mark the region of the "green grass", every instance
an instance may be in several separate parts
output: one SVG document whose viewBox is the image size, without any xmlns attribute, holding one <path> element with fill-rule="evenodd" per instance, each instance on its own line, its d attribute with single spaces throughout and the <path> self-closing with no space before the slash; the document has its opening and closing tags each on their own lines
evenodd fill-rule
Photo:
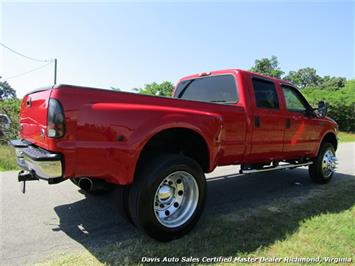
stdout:
<svg viewBox="0 0 355 266">
<path fill-rule="evenodd" d="M 131 239 L 120 242 L 110 244 L 102 248 L 92 248 L 88 250 L 74 252 L 70 254 L 58 254 L 42 265 L 120 265 L 125 264 L 142 265 L 141 256 L 152 257 L 187 257 L 191 256 L 199 258 L 220 256 L 227 257 L 314 257 L 345 257 L 355 259 L 355 228 L 354 224 L 355 214 L 355 200 L 354 196 L 355 180 L 352 176 L 345 180 L 334 182 L 328 185 L 316 187 L 295 198 L 280 198 L 268 204 L 261 204 L 255 208 L 241 209 L 237 206 L 227 213 L 212 215 L 203 218 L 195 230 L 183 238 L 167 243 L 159 243 L 137 232 Z"/>
<path fill-rule="evenodd" d="M 339 132 L 338 137 L 341 143 L 342 142 L 355 142 L 355 133 L 341 132 Z"/>
<path fill-rule="evenodd" d="M 0 145 L 0 172 L 3 171 L 13 170 L 17 169 L 16 159 L 15 150 L 11 147 L 7 145 Z"/>
</svg>

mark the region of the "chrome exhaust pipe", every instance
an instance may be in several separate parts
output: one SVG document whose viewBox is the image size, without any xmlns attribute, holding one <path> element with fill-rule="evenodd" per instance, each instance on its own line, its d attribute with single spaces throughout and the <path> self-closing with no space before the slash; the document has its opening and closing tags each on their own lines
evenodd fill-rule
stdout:
<svg viewBox="0 0 355 266">
<path fill-rule="evenodd" d="M 91 179 L 86 177 L 81 177 L 83 178 L 80 178 L 78 182 L 78 186 L 82 189 L 86 191 L 90 191 L 89 192 L 93 190 L 94 185 L 92 180 Z"/>
</svg>

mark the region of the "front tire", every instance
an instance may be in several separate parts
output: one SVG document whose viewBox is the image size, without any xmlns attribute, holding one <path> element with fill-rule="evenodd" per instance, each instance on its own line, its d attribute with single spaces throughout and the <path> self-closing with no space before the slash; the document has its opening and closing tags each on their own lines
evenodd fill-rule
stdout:
<svg viewBox="0 0 355 266">
<path fill-rule="evenodd" d="M 163 154 L 154 159 L 145 162 L 138 168 L 135 183 L 132 187 L 129 196 L 129 208 L 132 220 L 138 227 L 151 237 L 157 240 L 166 242 L 180 237 L 190 231 L 197 222 L 202 212 L 205 201 L 206 193 L 206 182 L 204 174 L 200 166 L 193 160 L 186 156 L 169 154 Z"/>
<path fill-rule="evenodd" d="M 330 143 L 326 142 L 322 144 L 320 148 L 319 153 L 313 164 L 309 166 L 309 173 L 311 178 L 313 182 L 320 184 L 324 184 L 329 182 L 331 179 L 335 171 L 336 163 L 335 151 L 334 146 Z"/>
</svg>

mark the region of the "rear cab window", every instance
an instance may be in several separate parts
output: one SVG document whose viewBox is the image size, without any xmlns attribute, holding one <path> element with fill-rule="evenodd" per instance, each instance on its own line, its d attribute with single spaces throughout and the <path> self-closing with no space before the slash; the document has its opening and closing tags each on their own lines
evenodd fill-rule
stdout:
<svg viewBox="0 0 355 266">
<path fill-rule="evenodd" d="M 255 103 L 257 108 L 274 109 L 279 109 L 279 102 L 276 89 L 274 82 L 267 80 L 263 78 L 253 77 L 252 80 L 255 98 Z"/>
<path fill-rule="evenodd" d="M 178 85 L 175 92 L 174 97 L 182 99 L 207 102 L 218 103 L 225 103 L 225 104 L 238 102 L 238 98 L 236 81 L 233 75 L 229 74 L 223 75 L 217 75 L 185 80 L 181 81 Z"/>
</svg>

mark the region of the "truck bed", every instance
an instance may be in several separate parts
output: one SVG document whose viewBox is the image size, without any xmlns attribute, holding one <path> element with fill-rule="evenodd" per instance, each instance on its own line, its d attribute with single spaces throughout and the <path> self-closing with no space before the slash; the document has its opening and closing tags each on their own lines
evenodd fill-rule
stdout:
<svg viewBox="0 0 355 266">
<path fill-rule="evenodd" d="M 246 116 L 243 106 L 201 102 L 164 97 L 153 96 L 68 85 L 60 85 L 26 95 L 22 103 L 21 120 L 21 137 L 46 150 L 64 154 L 65 176 L 101 176 L 117 184 L 119 175 L 122 182 L 127 183 L 133 179 L 133 173 L 127 169 L 134 169 L 140 152 L 151 137 L 167 128 L 186 128 L 201 135 L 210 149 L 208 156 L 212 158 L 213 164 L 207 168 L 211 172 L 217 164 L 221 165 L 235 163 L 236 154 L 242 156 L 245 150 Z M 58 139 L 46 137 L 46 111 L 49 97 L 57 99 L 62 103 L 65 115 L 66 132 L 63 138 Z M 25 107 L 29 98 L 32 102 L 32 107 Z"/>
</svg>

